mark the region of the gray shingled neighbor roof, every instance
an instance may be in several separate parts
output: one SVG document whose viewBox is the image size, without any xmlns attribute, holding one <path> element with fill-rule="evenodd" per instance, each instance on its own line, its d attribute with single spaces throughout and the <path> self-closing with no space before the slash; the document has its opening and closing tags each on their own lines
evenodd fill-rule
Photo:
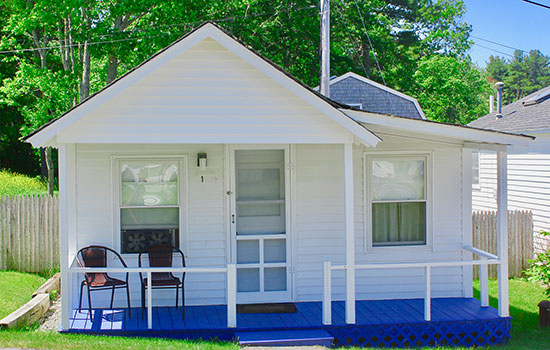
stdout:
<svg viewBox="0 0 550 350">
<path fill-rule="evenodd" d="M 400 96 L 401 93 L 385 87 L 381 87 L 375 82 L 371 82 L 367 79 L 363 77 L 359 78 L 351 75 L 339 80 L 336 77 L 336 82 L 331 82 L 330 87 L 330 98 L 335 101 L 354 106 L 361 103 L 360 109 L 370 112 L 387 114 L 415 119 L 422 119 L 422 113 L 418 105 L 412 97 L 405 98 L 404 96 Z"/>
<path fill-rule="evenodd" d="M 497 120 L 496 117 L 496 111 L 469 123 L 468 126 L 479 128 L 518 133 L 525 133 L 543 130 L 550 129 L 550 86 L 548 86 L 512 103 L 502 107 L 502 113 L 503 117 Z"/>
</svg>

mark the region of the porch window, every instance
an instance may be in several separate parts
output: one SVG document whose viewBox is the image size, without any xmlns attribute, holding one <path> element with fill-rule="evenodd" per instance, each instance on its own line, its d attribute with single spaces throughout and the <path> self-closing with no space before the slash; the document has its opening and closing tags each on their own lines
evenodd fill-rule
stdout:
<svg viewBox="0 0 550 350">
<path fill-rule="evenodd" d="M 371 241 L 373 247 L 382 246 L 426 245 L 427 239 L 427 210 L 428 206 L 427 165 L 427 156 L 378 156 L 367 158 L 369 180 L 368 185 L 368 208 L 371 220 Z"/>
<path fill-rule="evenodd" d="M 141 161 L 119 161 L 120 181 L 120 202 L 121 249 L 122 253 L 137 253 L 146 250 L 149 246 L 168 243 L 179 248 L 179 206 L 180 202 L 179 195 L 179 161 Z"/>
</svg>

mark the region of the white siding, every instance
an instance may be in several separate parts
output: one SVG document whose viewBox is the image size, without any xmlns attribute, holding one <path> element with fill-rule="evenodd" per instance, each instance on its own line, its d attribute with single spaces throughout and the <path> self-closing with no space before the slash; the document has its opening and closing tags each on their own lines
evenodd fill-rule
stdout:
<svg viewBox="0 0 550 350">
<path fill-rule="evenodd" d="M 76 122 L 58 135 L 58 142 L 132 143 L 262 143 L 269 139 L 273 143 L 297 143 L 301 142 L 322 143 L 342 142 L 349 134 L 342 126 L 236 55 L 212 39 L 206 39 L 152 72 Z"/>
<path fill-rule="evenodd" d="M 188 266 L 224 266 L 228 259 L 227 244 L 228 235 L 225 220 L 224 145 L 104 145 L 78 144 L 77 149 L 77 244 L 79 248 L 91 244 L 103 244 L 117 248 L 119 239 L 114 217 L 117 213 L 112 204 L 112 155 L 183 154 L 188 155 L 187 236 L 182 228 L 181 245 L 186 253 Z M 290 204 L 293 211 L 292 255 L 295 269 L 294 282 L 294 299 L 298 301 L 320 300 L 322 289 L 322 263 L 327 259 L 338 265 L 345 262 L 344 220 L 343 145 L 294 145 L 290 154 L 294 155 L 291 185 L 294 201 Z M 433 151 L 433 242 L 431 247 L 364 250 L 363 148 L 354 147 L 355 191 L 356 263 L 458 260 L 462 259 L 461 148 L 457 146 L 423 142 L 407 139 L 384 136 L 384 142 L 374 151 Z M 366 299 L 422 297 L 424 292 L 424 271 L 417 270 L 357 271 L 357 299 Z M 187 275 L 186 280 L 187 304 L 225 304 L 225 283 L 223 275 Z M 432 286 L 434 297 L 463 295 L 463 274 L 460 268 L 433 268 Z M 344 299 L 344 275 L 335 271 L 333 279 L 334 299 Z M 154 291 L 155 304 L 171 305 L 174 301 L 172 291 Z M 208 156 L 208 168 L 204 174 L 196 168 L 196 152 L 206 152 Z M 138 307 L 140 300 L 139 278 L 133 275 L 131 288 L 133 305 Z M 93 300 L 95 306 L 107 306 L 109 292 L 95 294 Z M 217 175 L 218 182 L 200 183 L 202 174 Z M 137 266 L 136 256 L 126 255 L 126 260 L 130 266 Z M 116 305 L 125 305 L 124 292 L 118 292 Z M 80 276 L 74 282 L 74 298 L 77 294 Z"/>
<path fill-rule="evenodd" d="M 334 264 L 344 264 L 345 259 L 343 173 L 343 145 L 296 145 L 296 173 L 296 245 L 294 253 L 296 260 L 296 300 L 320 300 L 322 289 L 322 262 L 329 260 Z M 384 142 L 374 151 L 433 151 L 433 245 L 429 250 L 424 247 L 379 249 L 364 250 L 363 151 L 357 147 L 354 152 L 355 191 L 356 263 L 436 261 L 462 260 L 462 237 L 461 150 L 459 146 L 432 144 L 428 149 L 426 143 L 407 139 L 384 136 Z M 422 269 L 411 270 L 357 271 L 357 299 L 421 298 L 424 292 L 424 274 Z M 463 296 L 463 268 L 437 268 L 432 271 L 433 297 Z M 335 299 L 344 299 L 344 273 L 336 270 L 333 274 L 333 295 Z"/>
<path fill-rule="evenodd" d="M 531 210 L 533 214 L 534 232 L 550 231 L 550 176 L 550 134 L 537 135 L 537 138 L 529 148 L 510 152 L 508 156 L 508 202 L 509 210 Z M 480 181 L 479 186 L 473 186 L 473 210 L 496 210 L 496 156 L 494 152 L 480 152 Z M 535 250 L 543 250 L 544 240 L 535 233 Z"/>
<path fill-rule="evenodd" d="M 119 232 L 114 223 L 117 212 L 112 203 L 112 181 L 111 156 L 138 155 L 188 155 L 188 172 L 180 178 L 188 183 L 188 190 L 184 192 L 183 196 L 187 195 L 187 222 L 183 222 L 184 227 L 180 227 L 180 246 L 186 255 L 188 266 L 221 267 L 226 264 L 226 238 L 224 220 L 224 145 L 100 145 L 78 144 L 77 149 L 77 225 L 78 229 L 77 242 L 78 248 L 93 244 L 99 244 L 117 248 L 119 244 Z M 221 304 L 225 302 L 225 278 L 223 274 L 211 274 L 202 276 L 186 274 L 186 299 L 189 304 Z M 156 303 L 170 305 L 174 304 L 175 290 L 162 291 L 154 290 L 154 299 Z M 138 275 L 130 275 L 131 283 L 130 288 L 133 306 L 138 306 L 140 302 L 140 287 Z M 97 292 L 92 294 L 94 306 L 105 306 L 110 296 L 108 292 Z M 196 165 L 196 156 L 198 152 L 206 152 L 208 156 L 208 167 L 206 171 L 200 171 Z M 128 254 L 123 256 L 129 266 L 137 266 L 137 256 Z M 217 176 L 218 182 L 201 183 L 200 175 Z M 118 291 L 117 305 L 125 305 L 125 291 Z M 80 281 L 80 275 L 76 280 Z"/>
</svg>

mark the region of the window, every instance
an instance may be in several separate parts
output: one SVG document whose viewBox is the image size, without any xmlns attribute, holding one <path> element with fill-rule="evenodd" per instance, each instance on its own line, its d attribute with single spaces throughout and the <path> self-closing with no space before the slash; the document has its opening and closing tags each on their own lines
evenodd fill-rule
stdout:
<svg viewBox="0 0 550 350">
<path fill-rule="evenodd" d="M 368 178 L 367 197 L 367 208 L 370 218 L 370 234 L 373 247 L 386 246 L 402 246 L 427 245 L 428 201 L 427 170 L 428 157 L 424 155 L 398 156 L 386 155 L 367 157 L 367 174 Z"/>
<path fill-rule="evenodd" d="M 474 150 L 473 152 L 472 150 L 472 185 L 475 186 L 479 186 L 480 183 L 479 178 L 479 152 L 478 150 Z"/>
<path fill-rule="evenodd" d="M 145 250 L 151 245 L 169 243 L 179 248 L 179 234 L 180 198 L 179 191 L 180 171 L 179 161 L 175 160 L 121 160 L 117 163 L 120 177 L 119 203 L 120 215 L 121 249 L 122 253 L 138 253 Z"/>
</svg>

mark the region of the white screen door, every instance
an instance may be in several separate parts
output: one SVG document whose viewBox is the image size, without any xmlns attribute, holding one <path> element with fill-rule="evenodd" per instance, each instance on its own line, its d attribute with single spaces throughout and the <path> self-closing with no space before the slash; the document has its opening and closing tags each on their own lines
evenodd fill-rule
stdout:
<svg viewBox="0 0 550 350">
<path fill-rule="evenodd" d="M 237 299 L 239 303 L 272 302 L 290 301 L 289 256 L 287 214 L 288 209 L 286 203 L 288 187 L 286 179 L 286 167 L 287 149 L 281 147 L 270 149 L 232 149 L 232 192 L 231 225 L 233 261 L 237 263 Z"/>
</svg>

